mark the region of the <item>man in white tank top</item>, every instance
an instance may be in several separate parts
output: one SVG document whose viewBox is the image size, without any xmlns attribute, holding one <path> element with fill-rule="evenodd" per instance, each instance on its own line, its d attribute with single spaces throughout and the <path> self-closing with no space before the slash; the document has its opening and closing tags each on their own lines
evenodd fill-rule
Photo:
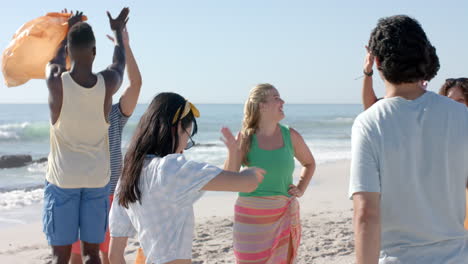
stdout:
<svg viewBox="0 0 468 264">
<path fill-rule="evenodd" d="M 49 91 L 49 103 L 51 118 L 50 140 L 51 144 L 44 196 L 43 228 L 49 243 L 52 247 L 53 263 L 68 263 L 71 252 L 71 245 L 80 238 L 82 242 L 83 258 L 90 263 L 100 263 L 99 252 L 99 244 L 103 242 L 107 226 L 109 202 L 108 198 L 109 190 L 108 185 L 110 174 L 108 132 L 109 125 L 108 118 L 112 103 L 112 96 L 121 85 L 126 62 L 122 35 L 122 31 L 128 19 L 129 8 L 124 8 L 115 20 L 108 14 L 111 28 L 115 35 L 116 42 L 112 64 L 105 70 L 97 74 L 93 73 L 92 68 L 96 52 L 94 33 L 90 25 L 81 22 L 82 13 L 76 12 L 68 21 L 70 29 L 58 50 L 56 55 L 49 63 L 46 69 L 46 80 Z M 66 70 L 66 58 L 68 52 L 71 62 L 71 69 Z"/>
</svg>

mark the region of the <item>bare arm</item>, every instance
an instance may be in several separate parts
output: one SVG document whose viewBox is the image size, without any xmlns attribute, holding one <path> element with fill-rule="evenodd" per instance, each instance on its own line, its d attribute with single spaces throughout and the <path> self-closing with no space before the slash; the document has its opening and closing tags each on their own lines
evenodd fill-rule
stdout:
<svg viewBox="0 0 468 264">
<path fill-rule="evenodd" d="M 362 98 L 364 109 L 365 110 L 372 106 L 373 104 L 377 102 L 377 98 L 374 91 L 373 86 L 373 81 L 372 76 L 369 76 L 365 74 L 363 79 Z M 364 71 L 367 73 L 371 73 L 373 71 L 374 57 L 368 50 L 366 46 L 366 48 L 367 52 L 364 67 Z"/>
<path fill-rule="evenodd" d="M 46 67 L 46 82 L 49 92 L 49 99 L 48 97 L 50 112 L 51 120 L 52 124 L 55 124 L 59 117 L 61 112 L 63 96 L 62 83 L 61 77 L 62 73 L 66 71 L 66 60 L 67 54 L 66 50 L 67 40 L 67 35 L 61 43 L 55 55 L 48 63 Z M 69 28 L 78 22 L 82 20 L 83 13 L 78 11 L 68 19 L 68 24 Z M 63 12 L 68 13 L 65 9 Z"/>
<path fill-rule="evenodd" d="M 237 136 L 235 138 L 229 128 L 225 127 L 221 128 L 221 132 L 223 136 L 222 140 L 228 149 L 228 154 L 224 164 L 224 170 L 235 172 L 239 172 L 241 167 L 241 158 L 242 160 L 241 153 L 241 146 L 240 148 L 241 136 L 239 132 Z"/>
<path fill-rule="evenodd" d="M 355 245 L 357 264 L 378 264 L 380 248 L 381 227 L 380 210 L 380 193 L 360 192 L 353 195 L 354 213 L 353 221 L 354 225 L 355 241 Z"/>
<path fill-rule="evenodd" d="M 128 33 L 127 28 L 124 28 L 123 33 L 123 40 L 125 48 L 127 68 L 127 74 L 129 81 L 129 85 L 125 90 L 123 94 L 120 99 L 120 107 L 122 112 L 126 117 L 131 116 L 136 106 L 140 92 L 142 84 L 142 78 L 136 61 L 130 46 Z M 116 40 L 108 35 L 107 37 L 113 41 Z"/>
<path fill-rule="evenodd" d="M 291 185 L 288 193 L 297 197 L 301 197 L 305 192 L 311 180 L 316 168 L 315 160 L 309 148 L 305 142 L 300 134 L 295 130 L 291 128 L 290 130 L 291 134 L 291 141 L 292 141 L 295 153 L 295 158 L 300 162 L 303 167 L 301 172 L 301 176 L 299 182 L 297 186 Z"/>
<path fill-rule="evenodd" d="M 125 264 L 126 262 L 124 257 L 124 253 L 127 243 L 128 237 L 111 237 L 109 251 L 109 260 L 111 264 Z"/>
<path fill-rule="evenodd" d="M 101 72 L 106 82 L 106 88 L 110 97 L 117 92 L 121 85 L 125 68 L 126 63 L 125 48 L 123 40 L 123 29 L 128 20 L 129 8 L 123 8 L 118 17 L 115 19 L 112 18 L 109 12 L 107 12 L 111 28 L 114 33 L 115 45 L 112 64 L 105 70 Z"/>
<path fill-rule="evenodd" d="M 226 159 L 224 163 L 224 169 L 228 171 L 235 172 L 241 171 L 240 170 L 241 166 L 241 162 L 239 156 L 239 154 L 235 152 L 234 153 L 229 151 Z"/>
<path fill-rule="evenodd" d="M 65 38 L 61 43 L 59 48 L 56 54 L 52 60 L 47 64 L 46 69 L 46 82 L 49 92 L 48 102 L 50 111 L 51 123 L 55 124 L 59 117 L 61 111 L 63 98 L 63 94 L 61 77 L 62 73 L 66 71 L 66 47 L 67 39 Z"/>
<path fill-rule="evenodd" d="M 65 37 L 61 43 L 54 57 L 49 61 L 47 65 L 46 78 L 49 79 L 49 77 L 55 77 L 58 70 L 65 71 L 66 67 L 66 58 L 67 54 L 66 53 L 67 37 Z"/>
<path fill-rule="evenodd" d="M 242 192 L 251 192 L 255 190 L 260 182 L 263 180 L 263 176 L 265 173 L 265 171 L 261 169 L 252 167 L 253 168 L 244 169 L 241 173 L 227 171 L 223 171 L 204 186 L 202 189 L 208 191 L 219 191 Z"/>
</svg>

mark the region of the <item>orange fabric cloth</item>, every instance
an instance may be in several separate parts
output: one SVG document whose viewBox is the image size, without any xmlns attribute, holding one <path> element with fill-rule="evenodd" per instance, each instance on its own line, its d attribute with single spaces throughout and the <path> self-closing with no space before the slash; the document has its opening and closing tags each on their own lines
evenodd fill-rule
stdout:
<svg viewBox="0 0 468 264">
<path fill-rule="evenodd" d="M 143 252 L 142 248 L 139 248 L 137 252 L 136 258 L 134 264 L 146 264 L 146 258 Z"/>
<path fill-rule="evenodd" d="M 4 51 L 2 55 L 2 70 L 5 83 L 8 87 L 12 87 L 21 85 L 32 79 L 45 79 L 45 69 L 47 64 L 54 56 L 60 44 L 68 32 L 68 18 L 72 15 L 68 13 L 50 13 L 30 21 L 21 26 L 14 35 L 9 45 Z M 83 21 L 88 20 L 84 16 Z"/>
<path fill-rule="evenodd" d="M 466 203 L 466 213 L 464 225 L 465 229 L 467 229 L 468 231 L 468 192 L 467 190 Z"/>
</svg>

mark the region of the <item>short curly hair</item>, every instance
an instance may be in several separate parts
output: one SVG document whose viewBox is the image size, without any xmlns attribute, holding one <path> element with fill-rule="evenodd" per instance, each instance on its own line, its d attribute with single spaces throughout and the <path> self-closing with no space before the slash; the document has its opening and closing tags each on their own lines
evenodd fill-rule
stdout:
<svg viewBox="0 0 468 264">
<path fill-rule="evenodd" d="M 424 80 L 428 81 L 435 77 L 440 67 L 439 60 L 434 46 L 432 46 L 425 33 L 418 21 L 406 15 L 397 15 L 395 16 L 381 18 L 378 22 L 376 28 L 372 31 L 369 42 L 369 50 L 378 60 L 381 64 L 378 68 L 382 73 L 385 79 L 390 82 L 396 84 L 415 82 Z"/>
<path fill-rule="evenodd" d="M 78 22 L 77 24 L 73 25 L 70 29 L 68 33 L 68 45 L 71 47 L 77 47 L 77 48 L 94 46 L 95 42 L 95 38 L 92 27 L 87 23 L 85 22 Z"/>
</svg>

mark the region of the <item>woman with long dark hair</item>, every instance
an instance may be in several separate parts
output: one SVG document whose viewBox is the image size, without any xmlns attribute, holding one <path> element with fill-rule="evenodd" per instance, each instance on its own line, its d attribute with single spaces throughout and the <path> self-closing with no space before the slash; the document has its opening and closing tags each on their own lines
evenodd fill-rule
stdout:
<svg viewBox="0 0 468 264">
<path fill-rule="evenodd" d="M 204 191 L 253 191 L 263 178 L 264 171 L 256 168 L 249 168 L 238 173 L 225 171 L 217 167 L 202 163 L 186 160 L 182 153 L 193 145 L 192 137 L 197 133 L 197 126 L 196 117 L 199 117 L 199 112 L 195 106 L 178 94 L 172 93 L 161 93 L 155 97 L 140 120 L 125 156 L 123 172 L 118 186 L 117 196 L 111 209 L 110 222 L 111 241 L 110 258 L 112 263 L 124 263 L 123 254 L 127 237 L 137 234 L 142 248 L 147 258 L 147 263 L 169 263 L 174 264 L 191 263 L 194 222 L 193 204 L 200 198 Z"/>
</svg>

